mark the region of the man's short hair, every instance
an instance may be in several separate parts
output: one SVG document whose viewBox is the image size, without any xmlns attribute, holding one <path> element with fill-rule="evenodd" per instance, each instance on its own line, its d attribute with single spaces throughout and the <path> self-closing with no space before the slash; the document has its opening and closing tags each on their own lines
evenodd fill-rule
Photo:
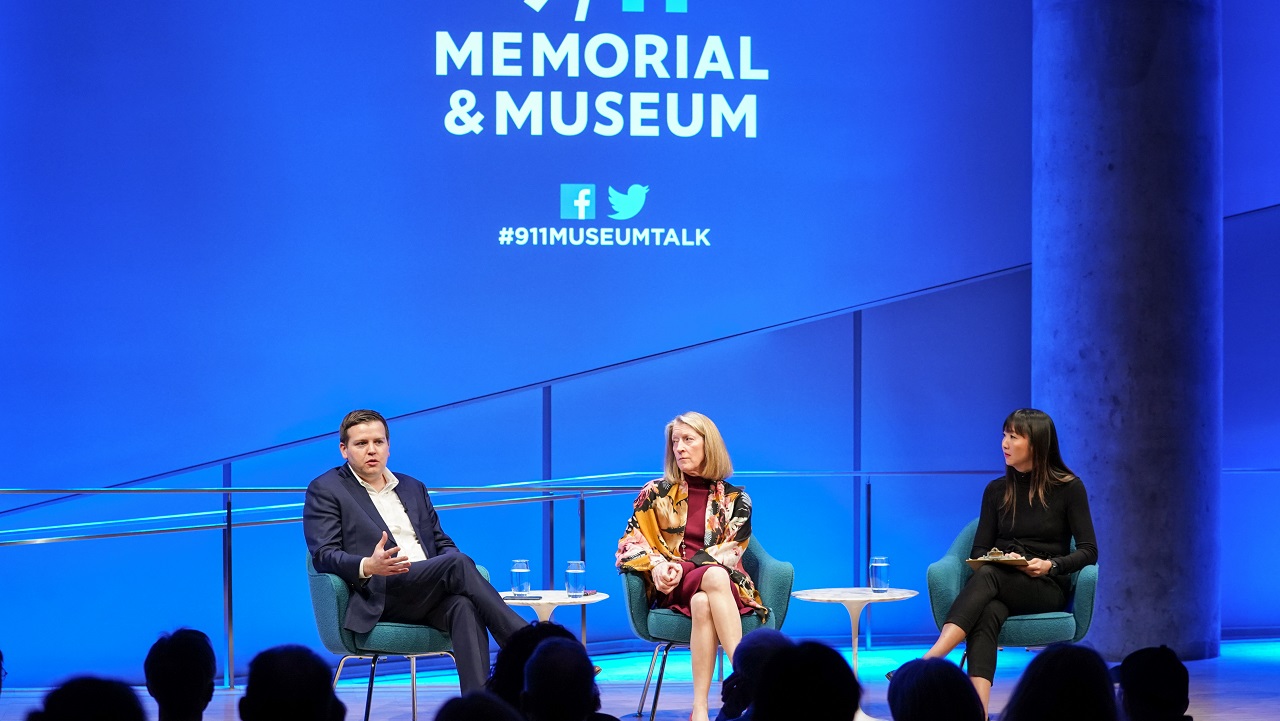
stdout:
<svg viewBox="0 0 1280 721">
<path fill-rule="evenodd" d="M 340 425 L 340 443 L 344 445 L 348 442 L 348 432 L 351 427 L 365 423 L 380 422 L 383 426 L 385 435 L 389 441 L 389 428 L 385 418 L 377 411 L 365 409 L 351 411 L 345 416 Z"/>
<path fill-rule="evenodd" d="M 240 700 L 239 710 L 242 721 L 341 721 L 345 716 L 345 707 L 332 690 L 330 671 L 326 663 L 311 649 L 298 645 L 283 645 L 262 651 L 249 663 L 249 673 L 244 696 Z"/>
<path fill-rule="evenodd" d="M 207 635 L 195 629 L 183 628 L 171 634 L 162 635 L 152 646 L 145 659 L 144 668 L 147 689 L 165 715 L 186 717 L 197 716 L 206 708 L 212 696 L 214 680 L 217 671 L 214 651 Z"/>
<path fill-rule="evenodd" d="M 541 641 L 525 665 L 525 683 L 521 698 L 522 709 L 531 720 L 577 721 L 584 719 L 599 707 L 598 693 L 594 679 L 594 668 L 582 644 L 576 640 L 561 638 L 551 638 Z"/>
<path fill-rule="evenodd" d="M 749 681 L 754 681 L 760 678 L 765 664 L 778 650 L 793 647 L 796 643 L 776 629 L 761 626 L 743 636 L 734 653 L 733 668 Z"/>
<path fill-rule="evenodd" d="M 762 627 L 751 631 L 742 637 L 733 655 L 733 672 L 723 680 L 721 692 L 722 707 L 717 719 L 731 719 L 741 717 L 755 700 L 763 670 L 770 658 L 780 650 L 794 646 L 794 642 L 776 629 Z"/>
<path fill-rule="evenodd" d="M 131 687 L 120 681 L 87 676 L 70 679 L 45 695 L 42 709 L 29 712 L 26 721 L 146 721 L 146 716 L 139 700 Z"/>
<path fill-rule="evenodd" d="M 857 712 L 861 696 L 861 687 L 848 663 L 841 654 L 825 644 L 814 642 L 804 642 L 794 646 L 777 650 L 766 663 L 759 681 L 751 718 L 761 721 L 789 721 L 793 719 L 806 719 L 810 721 L 846 721 L 853 718 Z"/>
<path fill-rule="evenodd" d="M 1189 706 L 1189 673 L 1174 651 L 1166 646 L 1141 648 L 1126 656 L 1122 663 L 1111 669 L 1112 680 L 1120 684 L 1123 704 L 1129 717 L 1135 721 L 1181 718 Z"/>
<path fill-rule="evenodd" d="M 518 708 L 525 681 L 525 669 L 529 659 L 540 644 L 550 638 L 576 639 L 572 633 L 563 626 L 550 621 L 544 622 L 536 621 L 522 627 L 511 635 L 504 646 L 498 651 L 490 676 L 485 685 L 485 690 L 514 707 Z"/>
<path fill-rule="evenodd" d="M 434 721 L 525 721 L 524 717 L 515 709 L 502 699 L 488 692 L 482 691 L 473 691 L 458 697 L 455 697 L 443 704 L 437 712 Z"/>
</svg>

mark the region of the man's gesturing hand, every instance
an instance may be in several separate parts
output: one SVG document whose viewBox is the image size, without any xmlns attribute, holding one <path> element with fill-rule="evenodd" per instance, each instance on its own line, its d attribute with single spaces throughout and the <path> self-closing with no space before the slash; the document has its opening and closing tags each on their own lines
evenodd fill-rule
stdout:
<svg viewBox="0 0 1280 721">
<path fill-rule="evenodd" d="M 397 556 L 398 546 L 387 549 L 383 549 L 388 539 L 388 534 L 384 531 L 371 556 L 363 559 L 363 569 L 368 576 L 379 575 L 394 575 L 409 572 L 410 561 L 404 556 Z"/>
</svg>

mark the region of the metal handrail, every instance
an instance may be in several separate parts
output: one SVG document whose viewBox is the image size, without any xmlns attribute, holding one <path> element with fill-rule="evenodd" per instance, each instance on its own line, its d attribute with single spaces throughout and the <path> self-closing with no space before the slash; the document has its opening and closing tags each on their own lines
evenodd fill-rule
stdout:
<svg viewBox="0 0 1280 721">
<path fill-rule="evenodd" d="M 4 541 L 0 541 L 0 548 L 63 542 L 97 540 L 201 531 L 220 530 L 224 532 L 223 556 L 224 564 L 224 619 L 227 642 L 227 658 L 223 684 L 234 689 L 234 637 L 231 598 L 231 531 L 237 529 L 299 523 L 302 516 L 275 519 L 235 522 L 229 496 L 234 494 L 297 493 L 306 491 L 301 487 L 225 487 L 220 488 L 127 488 L 49 489 L 0 488 L 0 495 L 57 494 L 113 495 L 158 494 L 222 494 L 227 500 L 224 511 L 202 511 L 182 515 L 193 516 L 224 514 L 224 522 L 140 530 Z M 560 485 L 553 479 L 545 481 L 518 482 L 503 486 L 472 487 L 448 486 L 428 488 L 433 493 L 535 493 L 539 495 L 483 501 L 439 504 L 439 510 L 455 510 L 571 500 L 578 500 L 580 548 L 581 558 L 586 556 L 586 499 L 636 492 L 634 485 Z M 862 479 L 881 477 L 998 475 L 992 470 L 916 470 L 912 471 L 737 471 L 736 477 L 839 477 Z M 661 474 L 651 472 L 627 472 L 621 473 L 571 477 L 562 480 L 568 481 L 592 478 L 653 477 Z M 296 507 L 301 503 L 239 509 L 240 513 Z M 1280 469 L 1249 469 L 1229 468 L 1222 473 L 1275 473 Z M 864 508 L 869 547 L 871 510 L 868 502 Z M 106 521 L 97 523 L 122 523 L 154 519 L 137 518 Z M 0 533 L 18 533 L 45 528 L 6 529 Z M 586 606 L 581 608 L 583 638 L 586 633 Z M 871 483 L 866 488 L 869 497 Z"/>
<path fill-rule="evenodd" d="M 432 494 L 457 493 L 498 493 L 531 492 L 541 495 L 482 501 L 436 504 L 438 510 L 467 509 L 590 498 L 636 492 L 632 485 L 562 485 L 557 482 L 592 478 L 653 477 L 661 474 L 641 471 L 513 483 L 506 486 L 447 486 L 427 487 Z M 306 487 L 106 488 L 64 488 L 50 489 L 0 488 L 0 495 L 70 495 L 207 494 L 272 494 L 305 492 Z M 197 531 L 244 528 L 301 522 L 301 515 L 278 519 L 200 524 L 117 532 L 54 536 L 19 540 L 0 540 L 0 548 L 86 540 L 98 540 Z M 737 471 L 735 477 L 836 477 L 859 478 L 925 476 L 966 476 L 999 474 L 989 470 L 914 470 L 910 471 Z M 135 517 L 80 523 L 75 527 L 92 527 L 159 520 L 167 517 Z M 242 515 L 261 511 L 300 507 L 301 502 L 234 509 Z M 0 537 L 71 526 L 69 525 L 0 529 Z M 1222 473 L 1280 473 L 1280 469 L 1225 468 Z M 225 510 L 191 512 L 168 518 L 225 515 Z"/>
<path fill-rule="evenodd" d="M 143 536 L 192 531 L 222 530 L 228 527 L 225 523 L 178 526 L 141 530 L 17 540 L 0 541 L 0 547 L 35 545 L 62 542 Z M 435 505 L 436 510 L 447 510 L 491 507 L 608 496 L 634 492 L 634 488 L 579 490 L 575 492 L 484 501 Z M 302 516 L 292 516 L 287 518 L 253 521 L 232 522 L 231 528 L 244 528 L 302 522 Z M 119 519 L 101 522 L 101 524 L 153 520 L 149 518 Z M 10 529 L 0 533 L 20 533 L 24 531 L 44 530 L 44 528 Z M 262 510 L 264 506 L 238 509 L 239 514 Z M 207 511 L 183 515 L 204 515 L 221 514 L 223 511 Z M 268 508 L 298 507 L 301 503 L 293 503 Z"/>
<path fill-rule="evenodd" d="M 459 493 L 498 493 L 533 492 L 541 495 L 496 500 L 436 505 L 438 509 L 461 509 L 534 503 L 636 492 L 633 485 L 565 485 L 558 482 L 580 480 L 585 478 L 652 477 L 660 475 L 656 472 L 640 471 L 514 483 L 503 486 L 449 486 L 427 487 L 432 494 Z M 298 493 L 305 492 L 306 487 L 195 487 L 191 488 L 58 488 L 50 489 L 0 488 L 0 495 L 76 495 L 217 494 L 221 495 Z M 299 516 L 294 518 L 188 525 L 119 532 L 66 535 L 20 540 L 0 540 L 0 547 L 153 535 L 190 531 L 241 528 L 301 521 Z M 739 471 L 734 476 L 752 478 L 781 477 L 824 477 L 841 478 L 926 475 L 990 475 L 992 471 Z M 96 527 L 161 520 L 164 516 L 129 518 L 74 524 L 75 527 Z M 0 537 L 55 529 L 61 526 L 0 529 Z M 300 502 L 266 507 L 260 506 L 235 509 L 234 513 L 242 514 L 300 506 Z M 225 509 L 193 512 L 170 517 L 195 517 L 227 514 Z"/>
<path fill-rule="evenodd" d="M 26 546 L 62 542 L 84 541 L 214 530 L 222 530 L 224 629 L 227 641 L 224 683 L 228 688 L 235 688 L 235 644 L 232 584 L 233 534 L 234 529 L 298 523 L 302 517 L 235 522 L 231 500 L 234 494 L 298 493 L 306 490 L 300 487 L 231 487 L 231 463 L 223 463 L 224 487 L 172 488 L 141 488 L 131 487 L 39 489 L 18 488 L 0 489 L 0 495 L 59 495 L 64 498 L 82 495 L 193 494 L 221 494 L 224 500 L 224 510 L 200 513 L 222 515 L 221 523 L 0 541 L 0 547 Z M 524 482 L 484 487 L 435 487 L 428 490 L 438 493 L 535 493 L 539 495 L 486 501 L 440 504 L 439 509 L 458 509 L 549 502 L 574 499 L 578 501 L 580 558 L 586 555 L 586 498 L 635 493 L 635 485 L 566 485 L 556 481 L 577 481 L 593 478 L 615 480 L 621 478 L 658 477 L 660 472 L 640 471 Z M 954 475 L 990 474 L 990 471 L 740 471 L 734 475 L 741 478 L 794 477 L 828 477 L 858 479 L 871 476 Z M 586 606 L 581 608 L 584 639 L 586 631 Z M 29 509 L 43 505 L 38 502 L 22 508 Z M 251 512 L 260 508 L 239 509 L 243 512 Z M 38 529 L 14 529 L 13 533 Z M 103 523 L 120 523 L 118 519 Z"/>
<path fill-rule="evenodd" d="M 99 487 L 71 488 L 0 488 L 0 495 L 108 495 L 112 494 L 189 493 L 276 493 L 303 492 L 307 488 L 295 486 L 275 487 L 207 487 L 173 488 Z M 662 476 L 658 471 L 634 471 L 620 473 L 515 482 L 504 485 L 476 486 L 429 486 L 428 491 L 435 493 L 509 493 L 516 490 L 549 491 L 568 490 L 635 490 L 635 486 L 609 486 L 593 485 L 571 486 L 561 485 L 560 481 L 578 480 L 596 478 L 637 477 L 651 478 Z M 847 471 L 736 471 L 733 477 L 869 477 L 959 475 L 999 475 L 999 470 L 921 470 L 893 471 L 851 470 Z M 1260 472 L 1268 469 L 1249 469 L 1249 472 Z M 1237 472 L 1237 469 L 1224 469 L 1224 472 Z"/>
</svg>

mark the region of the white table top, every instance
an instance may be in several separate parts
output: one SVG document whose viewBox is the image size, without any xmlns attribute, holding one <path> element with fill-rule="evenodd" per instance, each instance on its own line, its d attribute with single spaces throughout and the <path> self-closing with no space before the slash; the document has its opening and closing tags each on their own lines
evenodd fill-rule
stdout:
<svg viewBox="0 0 1280 721">
<path fill-rule="evenodd" d="M 523 597 L 512 596 L 510 592 L 502 593 L 502 600 L 509 605 L 531 607 L 544 606 L 588 605 L 607 599 L 609 595 L 601 592 L 574 598 L 569 597 L 567 592 L 563 590 L 536 590 L 529 590 L 529 596 Z M 531 598 L 538 595 L 542 598 Z"/>
<path fill-rule="evenodd" d="M 845 587 L 843 588 L 828 588 L 801 590 L 793 592 L 792 596 L 798 599 L 808 601 L 837 603 L 858 602 L 895 601 L 909 599 L 919 594 L 915 590 L 891 588 L 883 592 L 876 592 L 868 587 Z"/>
</svg>

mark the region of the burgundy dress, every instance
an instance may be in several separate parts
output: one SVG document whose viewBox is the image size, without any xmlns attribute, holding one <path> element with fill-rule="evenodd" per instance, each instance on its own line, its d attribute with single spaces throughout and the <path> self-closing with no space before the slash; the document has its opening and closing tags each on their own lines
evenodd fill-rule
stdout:
<svg viewBox="0 0 1280 721">
<path fill-rule="evenodd" d="M 658 594 L 657 606 L 691 617 L 690 603 L 692 596 L 700 590 L 702 577 L 712 565 L 696 565 L 688 560 L 705 547 L 705 526 L 706 510 L 711 484 L 702 478 L 689 477 L 689 494 L 687 498 L 687 517 L 685 533 L 681 554 L 685 560 L 681 563 L 683 573 L 679 583 L 670 594 Z M 731 586 L 732 594 L 741 616 L 755 611 L 750 607 L 744 604 L 735 587 Z"/>
</svg>

